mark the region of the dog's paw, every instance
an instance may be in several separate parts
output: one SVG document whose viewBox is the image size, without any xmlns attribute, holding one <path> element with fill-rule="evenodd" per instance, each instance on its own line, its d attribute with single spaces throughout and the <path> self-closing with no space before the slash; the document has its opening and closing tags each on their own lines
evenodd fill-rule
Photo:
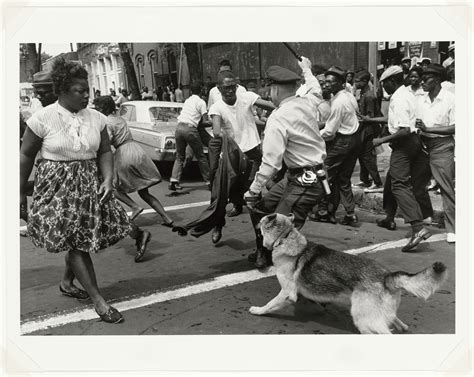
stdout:
<svg viewBox="0 0 474 377">
<path fill-rule="evenodd" d="M 254 315 L 259 315 L 263 314 L 263 312 L 262 307 L 260 307 L 252 306 L 251 308 L 250 306 L 249 312 Z"/>
</svg>

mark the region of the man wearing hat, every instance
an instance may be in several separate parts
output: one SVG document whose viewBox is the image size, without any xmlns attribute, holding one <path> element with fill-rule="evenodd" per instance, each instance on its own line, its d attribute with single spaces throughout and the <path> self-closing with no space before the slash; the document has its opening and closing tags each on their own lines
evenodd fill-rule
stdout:
<svg viewBox="0 0 474 377">
<path fill-rule="evenodd" d="M 300 78 L 297 74 L 285 68 L 278 66 L 272 66 L 267 69 L 268 84 L 271 90 L 271 98 L 276 108 L 268 118 L 263 143 L 263 154 L 262 163 L 249 190 L 244 195 L 251 213 L 251 218 L 256 234 L 257 252 L 248 256 L 250 261 L 255 260 L 256 268 L 263 268 L 271 263 L 271 251 L 264 249 L 262 234 L 257 227 L 260 220 L 265 215 L 276 212 L 287 215 L 293 212 L 295 226 L 299 229 L 303 226 L 308 214 L 324 195 L 324 190 L 321 182 L 317 179 L 316 172 L 323 168 L 323 162 L 326 155 L 325 143 L 317 126 L 317 112 L 315 111 L 318 101 L 315 95 L 295 96 Z M 274 174 L 280 170 L 283 162 L 288 166 L 287 178 L 280 181 L 271 187 L 269 191 L 261 198 L 261 193 L 266 184 Z"/>
<path fill-rule="evenodd" d="M 349 225 L 357 223 L 358 219 L 355 213 L 355 203 L 351 185 L 351 178 L 357 159 L 360 147 L 359 124 L 357 116 L 358 106 L 355 97 L 345 90 L 346 78 L 345 71 L 334 65 L 325 74 L 325 86 L 333 96 L 331 103 L 331 112 L 326 122 L 320 125 L 321 135 L 326 142 L 327 154 L 325 165 L 328 172 L 328 179 L 332 192 L 329 198 L 332 208 L 328 211 L 327 201 L 322 202 L 319 210 L 320 220 L 336 223 L 335 214 L 341 201 L 347 213 L 340 224 Z"/>
<path fill-rule="evenodd" d="M 401 63 L 400 65 L 403 71 L 404 85 L 407 86 L 409 85 L 409 76 L 411 65 L 411 58 L 407 56 L 407 57 L 402 58 Z"/>
<path fill-rule="evenodd" d="M 455 170 L 454 158 L 455 108 L 455 98 L 454 94 L 443 88 L 441 84 L 446 78 L 446 69 L 438 64 L 432 64 L 423 71 L 422 78 L 423 82 L 422 87 L 426 94 L 418 99 L 418 109 L 416 127 L 422 131 L 421 138 L 429 151 L 429 161 L 432 173 L 441 190 L 447 235 L 447 242 L 455 242 L 455 192 L 454 188 Z"/>
<path fill-rule="evenodd" d="M 406 222 L 411 224 L 412 234 L 410 241 L 402 249 L 403 253 L 415 248 L 421 241 L 429 238 L 431 234 L 423 225 L 423 219 L 434 215 L 429 196 L 425 189 L 431 176 L 428 157 L 423 148 L 415 127 L 417 108 L 416 98 L 412 91 L 403 85 L 403 69 L 399 66 L 391 66 L 385 70 L 380 79 L 386 92 L 391 95 L 388 116 L 388 128 L 390 135 L 376 140 L 378 145 L 385 142 L 391 142 L 390 172 L 392 189 L 393 194 Z M 378 222 L 379 226 L 391 225 L 393 218 L 387 218 Z M 388 217 L 395 214 L 387 214 Z"/>
</svg>

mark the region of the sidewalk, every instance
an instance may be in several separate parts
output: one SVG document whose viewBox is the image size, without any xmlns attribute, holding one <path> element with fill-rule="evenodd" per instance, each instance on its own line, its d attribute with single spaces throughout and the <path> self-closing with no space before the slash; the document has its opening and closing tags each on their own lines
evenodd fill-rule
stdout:
<svg viewBox="0 0 474 377">
<path fill-rule="evenodd" d="M 383 197 L 382 193 L 364 193 L 363 189 L 353 188 L 354 198 L 355 196 L 356 205 L 360 207 L 377 213 L 384 214 L 383 205 Z M 433 224 L 437 224 L 441 227 L 444 227 L 444 219 L 441 195 L 437 195 L 432 191 L 430 191 L 430 196 L 434 212 L 432 219 Z M 379 171 L 383 181 L 385 181 L 385 177 L 389 167 L 389 165 L 391 150 L 387 145 L 384 145 L 385 151 L 381 154 L 377 156 L 377 160 Z M 356 183 L 360 181 L 359 175 L 360 167 L 358 162 L 357 162 L 352 178 L 352 183 Z M 396 217 L 400 217 L 399 212 Z"/>
</svg>

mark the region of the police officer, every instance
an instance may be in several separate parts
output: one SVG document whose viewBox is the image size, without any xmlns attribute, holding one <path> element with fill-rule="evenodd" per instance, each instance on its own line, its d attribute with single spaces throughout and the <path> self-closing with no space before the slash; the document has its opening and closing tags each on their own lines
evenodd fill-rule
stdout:
<svg viewBox="0 0 474 377">
<path fill-rule="evenodd" d="M 317 204 L 324 194 L 323 186 L 316 176 L 316 172 L 323 168 L 323 162 L 326 155 L 325 143 L 320 134 L 318 127 L 313 126 L 317 123 L 317 108 L 318 99 L 311 94 L 300 97 L 295 96 L 298 82 L 300 78 L 297 74 L 285 68 L 278 66 L 270 66 L 267 72 L 271 92 L 271 99 L 276 108 L 270 116 L 267 121 L 263 143 L 263 154 L 262 163 L 249 189 L 244 196 L 250 209 L 251 219 L 255 229 L 257 240 L 257 252 L 248 256 L 250 261 L 255 260 L 256 268 L 263 268 L 271 263 L 271 252 L 263 248 L 263 238 L 257 227 L 258 223 L 263 216 L 275 212 L 287 215 L 293 212 L 295 219 L 295 227 L 299 229 L 303 226 L 309 212 Z M 276 184 L 261 198 L 261 192 L 265 185 L 275 173 L 281 169 L 283 161 L 288 168 L 287 177 Z"/>
</svg>

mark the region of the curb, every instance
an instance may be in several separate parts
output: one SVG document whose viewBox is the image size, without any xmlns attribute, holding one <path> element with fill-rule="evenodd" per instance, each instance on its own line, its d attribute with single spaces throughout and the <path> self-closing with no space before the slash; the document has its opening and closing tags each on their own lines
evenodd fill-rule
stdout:
<svg viewBox="0 0 474 377">
<path fill-rule="evenodd" d="M 385 213 L 383 207 L 383 193 L 364 193 L 363 189 L 356 188 L 352 188 L 356 205 L 361 208 L 383 215 Z M 436 195 L 430 191 L 430 196 L 433 208 L 433 212 L 432 221 L 433 225 L 437 225 L 440 227 L 444 227 L 444 214 L 440 195 Z M 397 217 L 401 217 L 400 211 L 397 211 Z"/>
</svg>

